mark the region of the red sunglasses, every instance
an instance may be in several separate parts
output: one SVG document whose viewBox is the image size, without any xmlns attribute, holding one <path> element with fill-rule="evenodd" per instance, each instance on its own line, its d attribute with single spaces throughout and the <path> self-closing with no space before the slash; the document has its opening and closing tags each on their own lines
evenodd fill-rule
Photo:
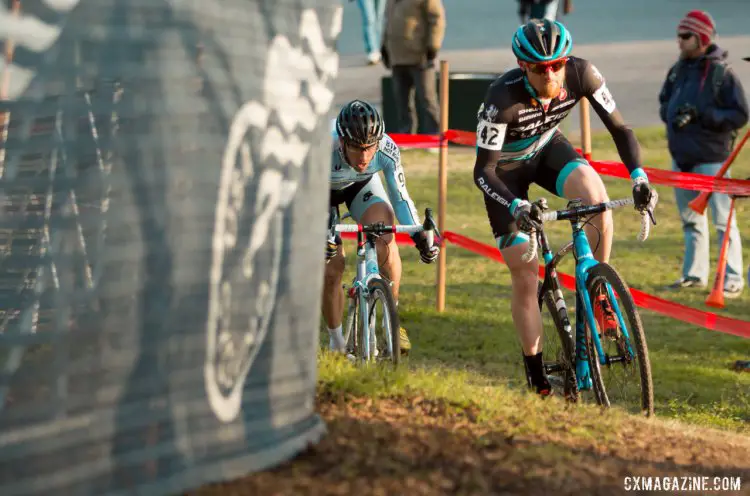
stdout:
<svg viewBox="0 0 750 496">
<path fill-rule="evenodd" d="M 539 74 L 545 74 L 549 70 L 556 73 L 560 71 L 566 64 L 568 60 L 567 58 L 563 58 L 551 62 L 541 63 L 531 63 L 527 64 L 528 68 L 532 73 Z"/>
</svg>

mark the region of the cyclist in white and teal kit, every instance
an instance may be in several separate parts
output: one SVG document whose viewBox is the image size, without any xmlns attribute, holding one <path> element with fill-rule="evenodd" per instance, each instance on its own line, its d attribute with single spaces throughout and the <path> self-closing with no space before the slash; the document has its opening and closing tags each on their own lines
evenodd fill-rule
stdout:
<svg viewBox="0 0 750 496">
<path fill-rule="evenodd" d="M 343 107 L 336 120 L 330 174 L 330 206 L 335 207 L 345 203 L 354 220 L 362 224 L 382 222 L 394 226 L 396 218 L 400 224 L 420 224 L 421 220 L 407 190 L 398 147 L 392 139 L 384 133 L 384 123 L 378 111 L 369 103 L 359 100 L 354 100 Z M 342 331 L 342 318 L 345 298 L 342 287 L 342 282 L 345 265 L 344 249 L 341 243 L 328 245 L 323 298 L 323 315 L 328 328 L 331 349 L 344 351 L 345 347 Z M 394 235 L 382 235 L 377 244 L 378 257 L 383 275 L 391 281 L 394 299 L 398 302 L 401 273 L 401 261 Z M 423 263 L 432 263 L 438 258 L 439 247 L 429 243 L 425 234 L 421 232 L 413 237 Z M 401 327 L 401 350 L 407 352 L 411 347 L 406 331 Z M 385 188 L 381 181 L 379 171 L 385 179 Z"/>
<path fill-rule="evenodd" d="M 634 203 L 638 210 L 653 210 L 657 198 L 641 165 L 640 148 L 634 133 L 625 123 L 602 75 L 591 62 L 571 55 L 572 39 L 569 32 L 561 23 L 547 20 L 533 20 L 518 28 L 512 40 L 512 50 L 518 61 L 519 68 L 508 71 L 492 83 L 478 112 L 477 151 L 474 173 L 475 184 L 481 189 L 491 228 L 511 274 L 512 285 L 511 314 L 521 341 L 532 383 L 541 395 L 549 394 L 551 388 L 544 374 L 541 347 L 542 325 L 537 299 L 538 261 L 522 262 L 522 255 L 527 250 L 528 233 L 540 227 L 540 209 L 528 201 L 529 184 L 535 183 L 557 196 L 569 199 L 580 198 L 588 205 L 608 201 L 606 189 L 599 175 L 557 129 L 560 123 L 581 99 L 587 99 L 612 136 L 620 156 L 632 177 Z M 608 262 L 614 232 L 611 212 L 605 212 L 588 222 L 586 232 L 596 249 L 594 255 L 600 262 Z M 602 330 L 617 325 L 605 294 L 598 295 L 594 310 Z"/>
</svg>

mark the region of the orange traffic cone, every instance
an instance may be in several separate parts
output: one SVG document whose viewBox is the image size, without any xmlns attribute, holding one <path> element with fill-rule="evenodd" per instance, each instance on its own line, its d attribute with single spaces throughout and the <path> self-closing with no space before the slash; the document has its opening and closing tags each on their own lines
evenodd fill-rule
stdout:
<svg viewBox="0 0 750 496">
<path fill-rule="evenodd" d="M 710 293 L 705 301 L 705 305 L 716 308 L 724 308 L 724 284 L 727 261 L 727 256 L 730 233 L 732 219 L 734 213 L 735 199 L 732 198 L 730 209 L 727 221 L 727 226 L 725 231 L 719 256 L 716 277 L 714 285 Z"/>
</svg>

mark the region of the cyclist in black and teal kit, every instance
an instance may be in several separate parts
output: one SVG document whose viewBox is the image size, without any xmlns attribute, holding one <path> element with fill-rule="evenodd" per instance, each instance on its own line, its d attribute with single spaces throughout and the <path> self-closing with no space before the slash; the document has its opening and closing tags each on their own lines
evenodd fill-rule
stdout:
<svg viewBox="0 0 750 496">
<path fill-rule="evenodd" d="M 557 196 L 569 199 L 578 198 L 589 204 L 608 201 L 607 193 L 601 178 L 557 128 L 579 100 L 586 97 L 611 134 L 622 161 L 630 172 L 636 209 L 653 209 L 658 198 L 641 166 L 640 147 L 632 130 L 626 126 L 602 75 L 589 61 L 571 56 L 572 40 L 568 30 L 559 22 L 534 20 L 518 28 L 512 40 L 512 48 L 520 68 L 508 71 L 492 83 L 478 112 L 477 154 L 474 172 L 475 183 L 482 190 L 491 228 L 501 251 L 510 269 L 513 289 L 511 305 L 512 316 L 521 341 L 527 366 L 537 393 L 549 395 L 550 387 L 543 370 L 541 347 L 542 324 L 537 299 L 538 260 L 523 264 L 521 257 L 526 250 L 529 232 L 539 227 L 540 211 L 528 201 L 528 186 L 534 182 Z M 609 258 L 613 233 L 611 212 L 605 212 L 593 220 L 586 230 L 590 240 L 598 230 L 602 238 L 595 253 L 596 259 L 605 263 Z M 615 325 L 614 317 L 603 298 L 594 310 L 604 328 Z"/>
</svg>

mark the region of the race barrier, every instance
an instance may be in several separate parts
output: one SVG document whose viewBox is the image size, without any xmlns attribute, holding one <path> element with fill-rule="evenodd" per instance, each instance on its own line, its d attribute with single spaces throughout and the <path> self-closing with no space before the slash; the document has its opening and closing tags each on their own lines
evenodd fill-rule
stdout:
<svg viewBox="0 0 750 496">
<path fill-rule="evenodd" d="M 324 269 L 323 256 L 294 242 L 300 239 L 324 239 L 331 137 L 327 124 L 339 62 L 335 46 L 342 19 L 342 2 L 331 0 L 218 0 L 209 2 L 125 1 L 4 1 L 0 39 L 5 47 L 0 88 L 0 313 L 0 496 L 166 495 L 192 493 L 201 485 L 234 479 L 284 463 L 320 440 L 327 429 L 315 405 L 320 291 Z M 241 490 L 216 487 L 205 492 L 223 495 Z"/>
<path fill-rule="evenodd" d="M 685 323 L 692 324 L 710 330 L 750 339 L 750 322 L 723 316 L 690 307 L 652 295 L 636 289 L 630 288 L 631 293 L 637 306 Z M 457 246 L 489 259 L 506 264 L 499 250 L 494 246 L 483 243 L 451 231 L 444 231 L 442 239 Z M 558 271 L 558 277 L 563 286 L 570 290 L 575 290 L 575 278 L 571 275 Z M 413 245 L 411 238 L 405 234 L 397 234 L 396 239 L 399 244 Z M 356 239 L 356 233 L 342 233 L 342 239 Z M 544 278 L 545 266 L 539 266 L 539 277 Z"/>
</svg>

